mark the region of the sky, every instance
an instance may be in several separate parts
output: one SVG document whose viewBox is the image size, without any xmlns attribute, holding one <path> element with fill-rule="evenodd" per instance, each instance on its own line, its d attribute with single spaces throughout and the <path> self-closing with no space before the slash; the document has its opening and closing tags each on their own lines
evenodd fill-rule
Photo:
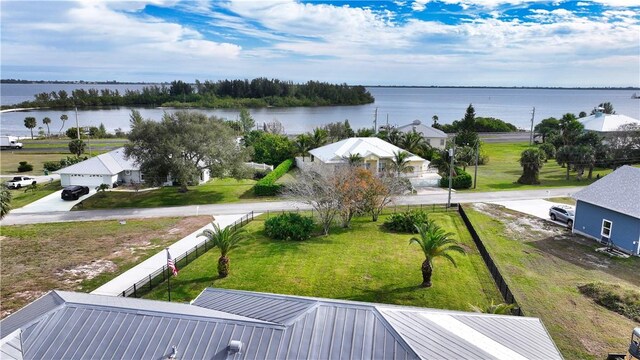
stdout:
<svg viewBox="0 0 640 360">
<path fill-rule="evenodd" d="M 508 86 L 613 87 L 640 86 L 640 0 L 552 1 L 526 0 L 420 0 L 358 1 L 238 0 L 200 1 L 158 0 L 125 1 L 103 0 L 54 1 L 0 0 L 0 77 L 35 80 L 136 81 L 154 82 L 175 80 L 194 81 L 264 77 L 300 82 L 311 80 L 368 85 L 445 86 Z"/>
</svg>

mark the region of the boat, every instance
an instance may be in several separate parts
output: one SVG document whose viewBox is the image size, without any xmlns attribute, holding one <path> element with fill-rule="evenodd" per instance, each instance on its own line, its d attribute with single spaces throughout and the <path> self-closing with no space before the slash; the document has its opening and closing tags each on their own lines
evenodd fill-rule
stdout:
<svg viewBox="0 0 640 360">
<path fill-rule="evenodd" d="M 637 93 L 635 93 L 630 97 L 633 99 L 640 99 L 640 95 L 636 92 Z"/>
</svg>

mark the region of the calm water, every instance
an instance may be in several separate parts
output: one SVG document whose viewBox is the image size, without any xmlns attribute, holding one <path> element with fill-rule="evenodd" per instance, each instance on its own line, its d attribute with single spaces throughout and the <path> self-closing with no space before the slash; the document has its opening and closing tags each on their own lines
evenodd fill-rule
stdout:
<svg viewBox="0 0 640 360">
<path fill-rule="evenodd" d="M 393 125 L 403 125 L 417 119 L 431 125 L 433 115 L 437 115 L 442 123 L 449 123 L 463 117 L 466 107 L 472 102 L 478 116 L 499 118 L 522 128 L 529 129 L 532 107 L 536 108 L 535 118 L 536 122 L 548 117 L 559 117 L 568 112 L 578 114 L 581 110 L 589 113 L 592 108 L 602 102 L 610 101 L 618 112 L 640 120 L 640 100 L 630 98 L 633 90 L 571 90 L 549 89 L 409 88 L 368 88 L 376 99 L 375 103 L 361 106 L 339 106 L 304 108 L 274 108 L 252 109 L 251 114 L 258 123 L 267 122 L 277 119 L 283 124 L 287 133 L 300 133 L 329 122 L 349 120 L 353 128 L 373 127 L 374 113 L 378 108 L 378 125 L 388 122 Z M 45 116 L 52 119 L 51 130 L 58 131 L 61 126 L 60 115 L 67 114 L 69 118 L 64 129 L 75 126 L 75 116 L 74 111 L 46 110 L 4 113 L 0 115 L 0 133 L 22 136 L 30 134 L 22 121 L 29 115 L 37 118 L 40 126 L 45 126 L 40 122 Z M 102 122 L 110 132 L 117 128 L 128 129 L 131 107 L 104 109 L 78 110 L 78 118 L 81 126 L 97 126 Z M 1 84 L 1 104 L 12 104 L 32 99 L 34 94 L 64 89 L 68 92 L 81 86 L 70 84 Z M 176 110 L 163 108 L 137 108 L 145 118 L 160 119 L 164 112 L 172 112 Z M 227 109 L 206 109 L 198 111 L 228 119 L 236 119 L 239 111 Z M 90 87 L 117 89 L 122 93 L 126 89 L 139 89 L 144 85 L 83 85 L 85 89 Z"/>
</svg>

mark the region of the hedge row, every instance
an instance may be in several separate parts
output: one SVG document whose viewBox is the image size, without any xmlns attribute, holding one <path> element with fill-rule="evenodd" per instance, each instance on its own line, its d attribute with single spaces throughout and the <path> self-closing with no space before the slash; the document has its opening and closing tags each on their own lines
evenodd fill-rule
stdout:
<svg viewBox="0 0 640 360">
<path fill-rule="evenodd" d="M 282 187 L 282 185 L 275 183 L 278 179 L 288 172 L 293 165 L 294 164 L 293 159 L 287 159 L 280 164 L 272 171 L 266 176 L 257 182 L 254 187 L 254 192 L 256 196 L 273 196 L 278 194 Z"/>
<path fill-rule="evenodd" d="M 453 177 L 452 186 L 453 189 L 469 189 L 472 185 L 472 176 L 466 172 L 459 168 L 455 168 L 457 176 Z M 440 187 L 449 187 L 449 177 L 444 177 L 440 179 Z"/>
</svg>

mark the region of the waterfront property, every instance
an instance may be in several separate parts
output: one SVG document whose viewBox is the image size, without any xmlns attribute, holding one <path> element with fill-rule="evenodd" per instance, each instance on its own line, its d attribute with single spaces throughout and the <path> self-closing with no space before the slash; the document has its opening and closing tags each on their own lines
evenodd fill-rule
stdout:
<svg viewBox="0 0 640 360">
<path fill-rule="evenodd" d="M 360 359 L 422 359 L 445 358 L 468 359 L 474 358 L 515 359 L 535 358 L 558 359 L 562 357 L 541 321 L 533 318 L 450 311 L 378 304 L 208 288 L 191 304 L 175 303 L 57 291 L 50 292 L 0 323 L 1 339 L 0 352 L 5 359 L 42 358 L 91 359 L 114 358 L 188 359 L 235 358 L 291 359 L 337 358 Z"/>
<path fill-rule="evenodd" d="M 629 166 L 622 166 L 615 171 L 573 195 L 577 202 L 573 232 L 592 238 L 604 244 L 612 245 L 625 252 L 635 255 L 640 255 L 640 169 Z"/>
<path fill-rule="evenodd" d="M 629 124 L 640 126 L 640 120 L 621 114 L 607 114 L 603 112 L 602 108 L 597 108 L 594 114 L 578 119 L 584 126 L 585 130 L 592 131 L 605 134 L 619 131 L 619 127 Z"/>
<path fill-rule="evenodd" d="M 447 136 L 448 137 L 446 133 L 438 129 L 422 124 L 420 120 L 415 120 L 410 124 L 398 127 L 397 128 L 398 132 L 405 133 L 414 131 L 420 133 L 427 143 L 434 148 L 439 149 L 446 149 Z"/>
<path fill-rule="evenodd" d="M 127 184 L 144 182 L 144 176 L 140 170 L 140 166 L 133 158 L 129 158 L 125 155 L 123 146 L 104 154 L 99 155 L 88 159 L 84 161 L 56 171 L 60 176 L 62 186 L 76 185 L 89 186 L 97 186 L 104 184 L 111 186 L 116 183 L 122 183 Z M 210 178 L 210 174 L 208 169 L 203 169 L 200 174 L 199 181 L 200 184 L 207 182 Z M 169 176 L 163 185 L 172 185 L 172 181 Z"/>
</svg>

